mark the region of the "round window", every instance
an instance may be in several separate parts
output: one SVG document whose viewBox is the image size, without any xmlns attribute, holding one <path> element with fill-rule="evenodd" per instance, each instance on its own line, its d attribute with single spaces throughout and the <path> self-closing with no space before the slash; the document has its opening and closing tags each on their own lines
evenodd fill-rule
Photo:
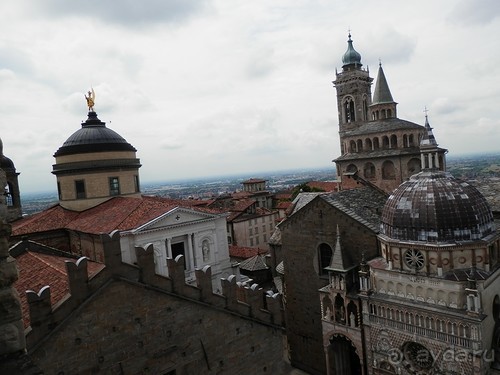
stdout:
<svg viewBox="0 0 500 375">
<path fill-rule="evenodd" d="M 421 251 L 414 249 L 410 249 L 405 252 L 404 256 L 404 260 L 407 266 L 414 269 L 421 269 L 424 265 L 424 256 Z"/>
<path fill-rule="evenodd" d="M 430 351 L 424 346 L 418 343 L 414 342 L 407 342 L 403 348 L 403 353 L 404 357 L 412 366 L 414 370 L 426 370 L 430 369 L 433 365 L 434 359 Z"/>
</svg>

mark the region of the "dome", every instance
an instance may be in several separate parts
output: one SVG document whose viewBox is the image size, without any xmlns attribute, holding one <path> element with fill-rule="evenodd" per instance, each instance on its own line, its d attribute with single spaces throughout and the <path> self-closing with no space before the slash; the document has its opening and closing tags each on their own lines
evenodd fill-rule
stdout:
<svg viewBox="0 0 500 375">
<path fill-rule="evenodd" d="M 92 111 L 88 113 L 88 119 L 82 124 L 82 128 L 71 135 L 55 153 L 53 157 L 83 153 L 109 151 L 135 151 L 137 150 L 122 137 L 114 131 L 106 127 L 104 122 L 101 122 L 98 118 L 96 113 Z"/>
<path fill-rule="evenodd" d="M 0 168 L 4 170 L 4 171 L 9 169 L 11 170 L 15 170 L 15 167 L 13 161 L 9 158 L 3 155 L 1 155 L 0 160 Z"/>
<path fill-rule="evenodd" d="M 348 65 L 355 64 L 361 66 L 361 55 L 354 49 L 352 40 L 351 39 L 351 35 L 349 34 L 348 44 L 348 48 L 347 50 L 342 57 L 343 67 Z"/>
<path fill-rule="evenodd" d="M 397 188 L 388 199 L 382 211 L 381 226 L 381 233 L 393 239 L 412 241 L 437 242 L 449 242 L 478 240 L 493 232 L 495 227 L 491 210 L 484 196 L 475 188 L 467 183 L 455 179 L 448 173 L 435 170 L 425 170 L 413 176 Z"/>
</svg>

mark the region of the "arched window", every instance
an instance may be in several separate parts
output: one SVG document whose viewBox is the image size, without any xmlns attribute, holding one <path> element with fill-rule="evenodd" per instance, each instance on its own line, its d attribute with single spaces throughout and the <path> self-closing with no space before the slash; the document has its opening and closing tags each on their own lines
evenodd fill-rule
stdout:
<svg viewBox="0 0 500 375">
<path fill-rule="evenodd" d="M 382 178 L 386 180 L 391 180 L 395 179 L 395 168 L 393 162 L 389 160 L 386 160 L 382 165 Z"/>
<path fill-rule="evenodd" d="M 357 151 L 359 152 L 363 151 L 363 144 L 361 139 L 358 139 L 357 142 Z"/>
<path fill-rule="evenodd" d="M 370 138 L 366 138 L 365 141 L 365 145 L 367 150 L 373 150 L 373 146 L 372 142 Z"/>
<path fill-rule="evenodd" d="M 5 187 L 5 193 L 4 191 L 5 197 L 5 202 L 6 206 L 10 207 L 14 206 L 14 197 L 12 193 L 12 186 L 10 183 L 6 183 L 8 184 Z"/>
<path fill-rule="evenodd" d="M 345 324 L 345 314 L 344 299 L 337 292 L 337 294 L 334 301 L 334 311 L 335 321 L 342 324 Z"/>
<path fill-rule="evenodd" d="M 374 179 L 375 177 L 375 167 L 373 163 L 369 162 L 367 162 L 364 166 L 363 173 L 365 178 L 368 179 Z"/>
<path fill-rule="evenodd" d="M 387 136 L 383 136 L 382 139 L 382 148 L 384 149 L 388 149 L 389 147 L 389 138 Z"/>
<path fill-rule="evenodd" d="M 354 122 L 355 120 L 355 105 L 354 101 L 352 97 L 346 97 L 344 100 L 343 104 L 344 112 L 344 118 L 346 123 Z"/>
<path fill-rule="evenodd" d="M 351 327 L 357 327 L 358 325 L 358 320 L 357 318 L 358 314 L 358 310 L 356 304 L 352 301 L 351 300 L 347 306 L 347 318 Z"/>
<path fill-rule="evenodd" d="M 332 248 L 327 244 L 323 243 L 319 245 L 318 252 L 318 258 L 319 274 L 322 275 L 327 275 L 328 273 L 324 268 L 329 266 L 333 252 L 332 253 Z"/>
<path fill-rule="evenodd" d="M 408 172 L 409 175 L 412 175 L 420 172 L 421 168 L 421 163 L 420 159 L 417 158 L 413 158 L 409 160 L 407 164 Z"/>
<path fill-rule="evenodd" d="M 373 140 L 373 148 L 374 150 L 378 150 L 380 148 L 379 144 L 379 140 L 378 137 L 375 137 Z"/>
<path fill-rule="evenodd" d="M 397 136 L 393 134 L 394 135 L 391 135 L 390 143 L 390 147 L 393 148 L 397 148 L 398 146 Z"/>
<path fill-rule="evenodd" d="M 355 141 L 351 140 L 350 143 L 350 152 L 353 153 L 357 151 L 356 145 Z"/>
<path fill-rule="evenodd" d="M 404 148 L 409 147 L 408 141 L 408 137 L 405 133 L 403 136 L 403 146 Z"/>
<path fill-rule="evenodd" d="M 412 134 L 410 134 L 408 139 L 408 143 L 409 147 L 413 147 L 414 145 L 414 135 Z"/>
<path fill-rule="evenodd" d="M 383 109 L 381 111 L 381 118 L 384 119 L 386 118 L 386 111 L 387 110 Z"/>
<path fill-rule="evenodd" d="M 392 117 L 392 113 L 391 109 L 387 109 L 387 118 L 391 118 Z"/>
<path fill-rule="evenodd" d="M 352 164 L 351 164 L 346 168 L 346 172 L 353 173 L 357 172 L 358 169 L 356 165 Z"/>
</svg>

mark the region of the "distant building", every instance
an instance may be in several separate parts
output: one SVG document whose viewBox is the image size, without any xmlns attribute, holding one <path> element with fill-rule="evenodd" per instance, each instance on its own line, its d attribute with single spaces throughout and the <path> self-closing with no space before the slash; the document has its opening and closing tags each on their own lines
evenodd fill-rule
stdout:
<svg viewBox="0 0 500 375">
<path fill-rule="evenodd" d="M 335 160 L 338 177 L 341 182 L 341 189 L 347 189 L 359 186 L 360 180 L 366 181 L 375 185 L 388 193 L 392 191 L 411 176 L 422 169 L 419 146 L 425 131 L 423 126 L 397 118 L 397 103 L 394 101 L 381 64 L 379 66 L 376 84 L 372 99 L 371 86 L 373 80 L 370 76 L 368 70 L 362 69 L 361 56 L 353 47 L 353 43 L 349 34 L 348 47 L 342 58 L 342 71 L 336 73 L 336 78 L 333 83 L 336 88 L 341 155 Z M 437 149 L 435 156 L 437 164 L 441 170 L 445 170 L 445 149 Z"/>
</svg>

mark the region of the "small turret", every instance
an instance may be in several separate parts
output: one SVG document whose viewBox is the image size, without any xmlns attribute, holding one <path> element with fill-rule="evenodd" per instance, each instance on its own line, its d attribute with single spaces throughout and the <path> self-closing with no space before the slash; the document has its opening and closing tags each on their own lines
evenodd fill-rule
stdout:
<svg viewBox="0 0 500 375">
<path fill-rule="evenodd" d="M 444 170 L 444 151 L 447 151 L 439 148 L 431 127 L 429 123 L 427 114 L 426 112 L 425 119 L 425 129 L 424 133 L 420 142 L 421 164 L 421 169 Z"/>
</svg>

